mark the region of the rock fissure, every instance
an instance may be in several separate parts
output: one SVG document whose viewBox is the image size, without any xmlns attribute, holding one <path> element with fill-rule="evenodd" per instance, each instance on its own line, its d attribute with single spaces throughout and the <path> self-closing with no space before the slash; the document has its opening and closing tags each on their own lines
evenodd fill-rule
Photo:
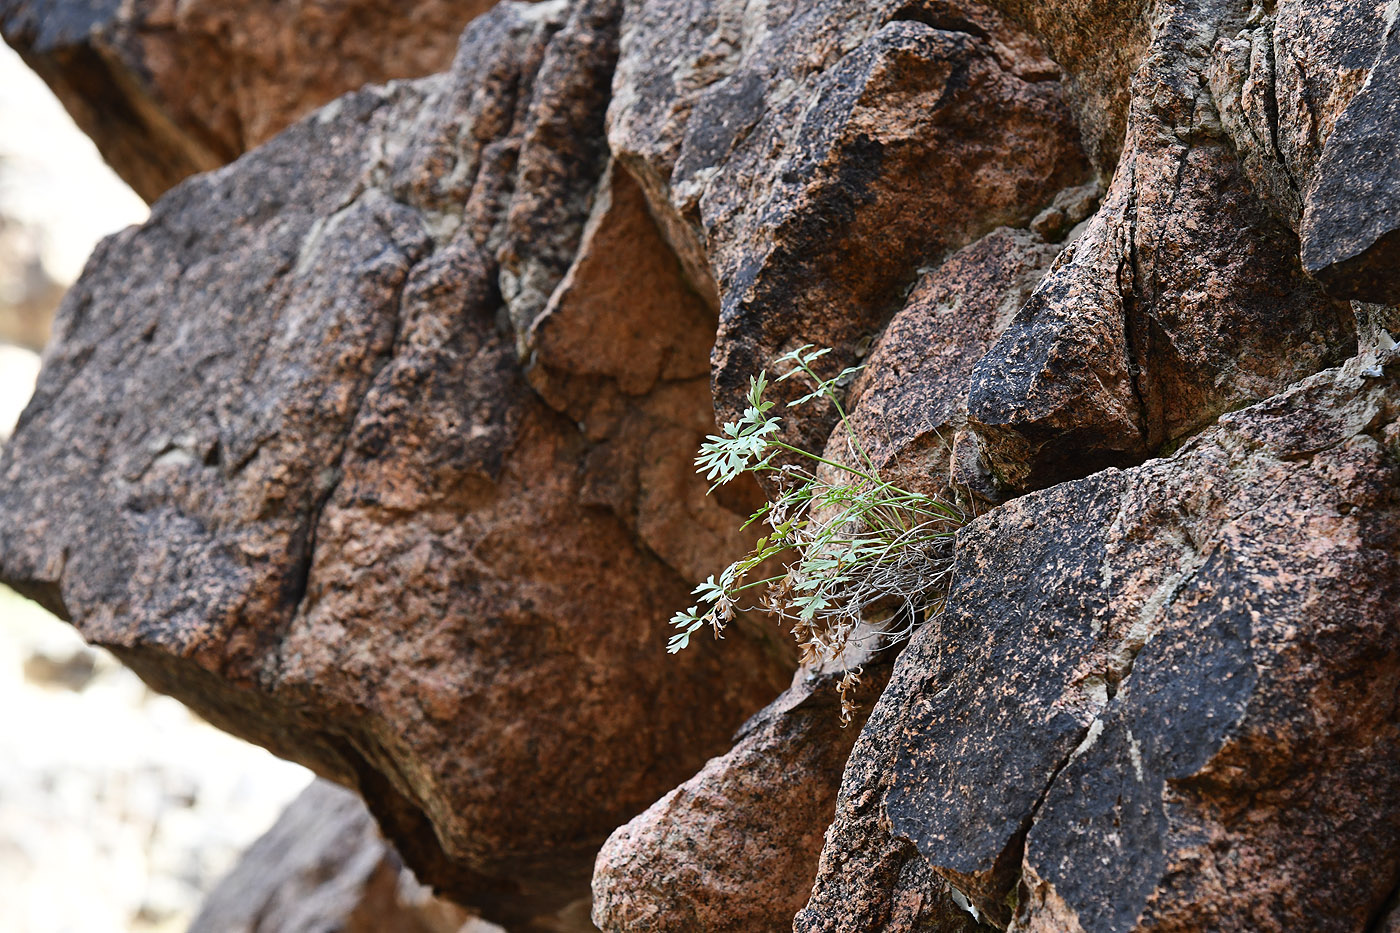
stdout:
<svg viewBox="0 0 1400 933">
<path fill-rule="evenodd" d="M 1283 173 L 1296 199 L 1300 202 L 1303 193 L 1299 181 L 1280 144 L 1280 114 L 1279 110 L 1277 52 L 1273 37 L 1273 21 L 1265 20 L 1260 26 L 1259 30 L 1266 59 L 1267 75 L 1265 83 L 1265 114 L 1269 135 L 1269 143 L 1273 156 Z"/>
<path fill-rule="evenodd" d="M 1130 193 L 1125 212 L 1125 235 L 1127 242 L 1127 256 L 1118 264 L 1117 287 L 1123 303 L 1124 346 L 1128 375 L 1137 410 L 1142 444 L 1147 451 L 1152 449 L 1153 424 L 1157 421 L 1149 407 L 1144 385 L 1147 375 L 1144 371 L 1142 360 L 1147 358 L 1146 335 L 1140 333 L 1142 323 L 1139 318 L 1140 283 L 1143 270 L 1136 243 L 1136 198 Z M 1127 282 L 1122 281 L 1125 268 L 1128 272 Z"/>
<path fill-rule="evenodd" d="M 327 468 L 331 478 L 317 494 L 307 514 L 304 542 L 300 548 L 300 555 L 295 559 L 289 584 L 287 601 L 294 613 L 299 610 L 310 586 L 312 569 L 315 565 L 317 532 L 325 510 L 342 481 L 345 455 L 369 395 L 375 388 L 380 375 L 393 360 L 402 327 L 403 297 L 415 267 L 431 258 L 431 250 L 424 254 L 409 260 L 390 301 L 392 327 L 387 343 L 387 350 L 375 358 L 358 399 L 351 404 L 351 414 L 336 446 L 333 461 Z M 283 632 L 271 631 L 264 643 L 264 649 L 280 650 Z M 345 207 L 333 213 L 327 222 L 359 198 L 358 193 Z M 392 232 L 381 225 L 381 230 L 392 243 Z"/>
</svg>

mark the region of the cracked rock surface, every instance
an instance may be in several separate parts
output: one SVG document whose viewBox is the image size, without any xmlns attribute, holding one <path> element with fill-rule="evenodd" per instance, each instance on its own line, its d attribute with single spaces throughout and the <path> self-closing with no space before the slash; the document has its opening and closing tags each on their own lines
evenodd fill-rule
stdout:
<svg viewBox="0 0 1400 933">
<path fill-rule="evenodd" d="M 688 461 L 709 420 L 704 351 L 679 332 L 666 366 L 626 386 L 647 403 L 619 428 L 599 414 L 591 435 L 535 393 L 520 368 L 496 278 L 526 117 L 524 107 L 553 39 L 596 28 L 587 6 L 566 16 L 510 5 L 478 21 L 466 35 L 456 69 L 438 78 L 350 95 L 230 168 L 191 180 L 158 204 L 150 222 L 104 243 L 90 273 L 66 300 L 54 349 L 22 430 L 5 452 L 0 559 L 7 580 L 64 615 L 161 689 L 182 697 L 210 720 L 360 790 L 407 860 L 424 879 L 500 918 L 541 913 L 585 894 L 593 854 L 609 832 L 725 748 L 730 731 L 786 684 L 790 668 L 758 638 L 731 637 L 727 651 L 664 655 L 666 618 L 687 599 L 690 582 L 676 567 L 719 562 L 738 539 L 739 516 L 718 519 Z M 566 346 L 570 327 L 607 331 L 580 271 L 551 343 Z M 642 249 L 656 234 L 639 202 L 619 197 L 589 239 L 622 225 Z M 667 563 L 667 528 L 692 519 L 717 526 L 713 540 L 673 539 Z M 656 286 L 685 303 L 672 260 L 655 271 Z M 664 291 L 639 298 L 677 311 Z M 568 358 L 545 350 L 559 372 L 573 372 Z"/>
<path fill-rule="evenodd" d="M 210 719 L 358 791 L 407 865 L 451 899 L 515 930 L 590 909 L 601 930 L 839 933 L 1386 931 L 1400 913 L 1400 618 L 1396 619 L 1400 412 L 1396 9 L 1390 1 L 964 0 L 575 0 L 452 9 L 470 24 L 445 72 L 350 92 L 273 136 L 312 104 L 307 75 L 361 54 L 262 69 L 237 134 L 156 204 L 150 222 L 105 241 L 62 307 L 35 398 L 0 460 L 0 575 Z M 783 633 L 758 616 L 740 616 L 724 641 L 665 656 L 666 618 L 760 533 L 742 522 L 774 488 L 735 484 L 710 494 L 692 471 L 696 444 L 741 410 L 751 375 L 801 343 L 832 347 L 824 366 L 865 365 L 847 392 L 848 426 L 821 409 L 787 412 L 781 437 L 840 462 L 858 437 L 883 476 L 966 507 L 948 605 L 902 646 L 867 653 L 859 726 L 840 728 L 834 670 L 797 670 Z M 142 17 L 194 15 L 204 5 L 130 3 L 81 41 L 113 58 Z M 153 52 L 141 74 L 194 120 L 212 120 Z M 0 3 L 6 31 L 68 28 L 39 3 Z M 400 32 L 362 35 L 384 75 L 399 74 Z"/>
<path fill-rule="evenodd" d="M 1400 865 L 1400 694 L 1400 637 L 1394 605 L 1397 407 L 1396 365 L 1358 364 L 1322 373 L 1277 397 L 1225 417 L 1173 456 L 1124 471 L 1110 470 L 1013 500 L 960 531 L 957 576 L 945 618 L 922 629 L 902 655 L 866 730 L 871 748 L 851 758 L 803 930 L 842 930 L 848 902 L 891 905 L 928 889 L 898 876 L 870 871 L 847 854 L 907 844 L 987 920 L 1021 930 L 1359 930 L 1385 904 Z"/>
<path fill-rule="evenodd" d="M 785 929 L 806 900 L 822 843 L 822 830 L 833 808 L 842 769 L 859 730 L 842 726 L 834 676 L 799 671 L 791 687 L 737 731 L 731 751 L 710 760 L 698 773 L 613 834 L 600 852 L 593 878 L 593 918 L 601 928 L 656 932 L 693 930 L 734 931 Z M 851 696 L 866 712 L 890 676 L 889 662 L 878 662 L 865 668 L 862 683 Z"/>
</svg>

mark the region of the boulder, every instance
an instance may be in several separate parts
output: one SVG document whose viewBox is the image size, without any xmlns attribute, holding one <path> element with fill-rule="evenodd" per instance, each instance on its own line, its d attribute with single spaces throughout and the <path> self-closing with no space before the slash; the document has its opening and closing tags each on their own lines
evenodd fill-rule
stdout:
<svg viewBox="0 0 1400 933">
<path fill-rule="evenodd" d="M 845 762 L 859 733 L 858 726 L 889 677 L 890 665 L 887 660 L 869 665 L 848 698 L 861 711 L 855 729 L 842 722 L 837 687 L 841 674 L 800 671 L 787 691 L 737 731 L 733 747 L 614 833 L 600 851 L 593 878 L 593 921 L 601 930 L 622 933 L 665 933 L 702 930 L 718 933 L 778 933 L 791 929 L 793 915 L 806 901 Z"/>
<path fill-rule="evenodd" d="M 763 638 L 731 637 L 723 651 L 665 655 L 666 618 L 687 602 L 692 566 L 718 566 L 742 549 L 741 516 L 707 499 L 688 459 L 711 421 L 703 367 L 711 329 L 697 326 L 678 271 L 641 206 L 615 174 L 577 262 L 539 332 L 539 366 L 556 378 L 596 379 L 600 411 L 585 421 L 550 406 L 526 379 L 499 282 L 517 200 L 542 201 L 553 176 L 525 179 L 523 153 L 548 137 L 534 115 L 585 112 L 546 102 L 597 85 L 617 18 L 607 1 L 560 8 L 506 3 L 472 24 L 451 72 L 348 95 L 227 168 L 186 181 L 155 205 L 150 222 L 106 240 L 65 302 L 38 390 L 0 464 L 0 577 L 59 613 L 161 690 L 180 697 L 213 722 L 360 791 L 404 859 L 424 881 L 502 921 L 536 917 L 585 895 L 593 856 L 608 833 L 725 749 L 733 729 L 786 685 L 792 666 Z M 600 351 L 586 352 L 590 321 L 614 306 L 597 294 L 599 253 L 617 236 L 654 256 L 631 288 L 632 314 L 670 335 L 671 363 L 619 386 L 586 365 L 615 351 L 614 335 L 599 329 Z M 604 61 L 551 53 L 556 47 L 595 49 Z M 689 536 L 691 505 L 709 536 Z"/>
<path fill-rule="evenodd" d="M 922 629 L 902 655 L 848 767 L 815 890 L 798 929 L 841 931 L 851 902 L 891 905 L 928 892 L 926 880 L 870 870 L 849 854 L 911 849 L 977 917 L 1020 930 L 1361 930 L 1378 914 L 1400 878 L 1400 692 L 1400 638 L 1394 610 L 1396 501 L 1400 501 L 1400 362 L 1389 352 L 1311 377 L 1285 393 L 1222 418 L 1171 457 L 1122 471 L 1112 469 L 1015 499 L 970 523 L 959 535 L 957 576 L 944 618 Z"/>
<path fill-rule="evenodd" d="M 207 897 L 188 933 L 302 933 L 313 930 L 343 930 L 349 933 L 489 933 L 500 928 L 474 920 L 465 910 L 434 898 L 418 885 L 380 835 L 372 817 L 356 795 L 332 783 L 318 780 L 295 799 L 274 825 L 245 852 L 236 866 Z"/>
</svg>

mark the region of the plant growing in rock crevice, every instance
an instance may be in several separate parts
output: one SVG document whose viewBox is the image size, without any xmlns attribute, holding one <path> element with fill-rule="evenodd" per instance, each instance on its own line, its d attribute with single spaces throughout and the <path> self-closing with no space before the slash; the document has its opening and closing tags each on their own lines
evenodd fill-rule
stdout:
<svg viewBox="0 0 1400 933">
<path fill-rule="evenodd" d="M 790 445 L 777 438 L 782 419 L 770 413 L 777 403 L 764 398 L 769 384 L 766 370 L 751 378 L 745 413 L 702 444 L 695 464 L 715 488 L 748 473 L 776 473 L 779 494 L 751 516 L 745 526 L 764 519 L 770 529 L 745 556 L 695 588 L 698 604 L 675 614 L 668 649 L 673 654 L 687 647 L 693 634 L 708 624 L 718 639 L 737 612 L 762 607 L 790 624 L 805 666 L 839 662 L 854 643 L 877 639 L 888 645 L 907 638 L 920 624 L 941 611 L 951 574 L 953 537 L 967 517 L 955 505 L 884 481 L 851 425 L 838 394 L 861 369 L 850 366 L 831 378 L 821 378 L 812 365 L 830 351 L 805 345 L 775 360 L 789 366 L 776 380 L 803 379 L 811 390 L 787 407 L 826 402 L 837 411 L 853 466 Z M 851 669 L 841 680 L 843 721 L 851 720 L 847 692 L 859 678 L 859 669 Z M 761 573 L 779 561 L 784 572 L 762 577 Z M 759 594 L 754 605 L 741 605 L 755 589 Z"/>
</svg>

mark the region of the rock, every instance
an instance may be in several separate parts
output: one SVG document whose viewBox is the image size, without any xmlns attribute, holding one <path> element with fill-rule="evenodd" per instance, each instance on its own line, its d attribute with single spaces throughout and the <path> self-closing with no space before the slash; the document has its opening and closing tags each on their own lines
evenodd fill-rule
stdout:
<svg viewBox="0 0 1400 933">
<path fill-rule="evenodd" d="M 1224 118 L 1257 184 L 1296 231 L 1303 214 L 1312 212 L 1310 190 L 1320 179 L 1321 161 L 1336 124 L 1369 77 L 1388 27 L 1385 5 L 1372 3 L 1334 3 L 1327 0 L 1290 0 L 1255 18 L 1232 36 L 1217 41 L 1212 66 L 1234 73 L 1224 86 L 1211 82 Z M 1243 132 L 1235 123 L 1238 119 L 1248 126 Z"/>
<path fill-rule="evenodd" d="M 1181 13 L 1168 17 L 1135 80 L 1124 154 L 1102 208 L 1045 278 L 995 347 L 977 363 L 968 411 L 981 433 L 988 467 L 1008 493 L 1046 486 L 1112 465 L 1127 465 L 1167 450 L 1224 412 L 1280 391 L 1294 381 L 1345 358 L 1355 351 L 1355 325 L 1349 303 L 1328 298 L 1300 267 L 1297 236 L 1261 201 L 1197 78 L 1212 35 L 1209 25 Z"/>
<path fill-rule="evenodd" d="M 501 288 L 523 356 L 528 332 L 572 263 L 609 153 L 602 130 L 612 76 L 616 63 L 621 0 L 584 4 L 574 26 L 551 40 L 539 67 L 539 80 L 551 93 L 531 96 L 518 158 L 516 190 L 506 220 L 505 241 L 499 249 Z"/>
<path fill-rule="evenodd" d="M 739 729 L 730 752 L 710 760 L 700 772 L 613 833 L 599 854 L 593 878 L 593 921 L 604 931 L 640 933 L 704 930 L 714 933 L 758 933 L 791 930 L 793 914 L 805 903 L 845 762 L 859 731 L 841 725 L 836 673 L 823 675 L 800 671 L 790 689 Z M 869 665 L 851 698 L 865 714 L 890 675 L 888 662 Z"/>
<path fill-rule="evenodd" d="M 1177 0 L 1164 4 L 1108 4 L 1077 0 L 999 0 L 994 4 L 1041 41 L 1067 75 L 1067 85 L 1091 153 L 1103 176 L 1113 175 L 1126 136 L 1134 136 L 1129 115 L 1136 99 L 1161 99 L 1161 75 L 1175 70 L 1195 116 L 1167 124 L 1177 136 L 1191 123 L 1228 137 L 1252 186 L 1267 208 L 1302 238 L 1303 266 L 1337 297 L 1395 304 L 1400 290 L 1395 278 L 1400 164 L 1386 139 L 1395 121 L 1394 87 L 1400 78 L 1400 40 L 1393 8 L 1378 2 L 1348 3 L 1335 0 L 1289 0 L 1248 10 L 1221 0 Z"/>
<path fill-rule="evenodd" d="M 1076 188 L 1066 189 L 1058 194 L 1050 206 L 1031 220 L 1030 228 L 1046 240 L 1052 242 L 1060 242 L 1080 224 L 1091 216 L 1097 210 L 1102 192 L 1097 184 L 1086 184 Z"/>
<path fill-rule="evenodd" d="M 949 883 L 932 869 L 908 840 L 892 835 L 883 805 L 889 787 L 889 739 L 899 725 L 900 705 L 882 697 L 871 712 L 850 755 L 841 783 L 833 820 L 827 832 L 809 902 L 795 915 L 793 933 L 922 933 L 933 930 L 943 933 L 976 933 L 985 929 L 955 900 Z"/>
<path fill-rule="evenodd" d="M 1232 37 L 1219 40 L 1214 57 L 1212 87 L 1219 101 L 1222 117 L 1256 185 L 1301 237 L 1304 268 L 1338 297 L 1396 304 L 1400 291 L 1393 274 L 1400 168 L 1384 138 L 1396 115 L 1393 90 L 1400 75 L 1400 48 L 1394 28 L 1395 10 L 1381 3 L 1338 3 L 1327 0 L 1291 0 Z"/>
<path fill-rule="evenodd" d="M 608 833 L 725 749 L 732 729 L 781 690 L 792 667 L 759 638 L 731 637 L 723 651 L 665 655 L 666 617 L 686 603 L 692 581 L 678 567 L 723 565 L 742 518 L 704 503 L 710 537 L 668 542 L 687 506 L 646 504 L 648 497 L 702 501 L 703 482 L 679 472 L 710 420 L 701 364 L 709 337 L 667 293 L 637 293 L 631 315 L 674 310 L 675 361 L 618 427 L 579 425 L 544 402 L 522 374 L 497 264 L 517 198 L 545 197 L 517 172 L 533 114 L 566 111 L 539 102 L 588 84 L 566 69 L 545 71 L 553 43 L 603 49 L 607 3 L 570 8 L 504 4 L 471 25 L 450 73 L 348 95 L 228 168 L 187 181 L 155 205 L 150 223 L 106 241 L 65 303 L 39 388 L 0 464 L 0 576 L 61 614 L 160 689 L 180 697 L 213 722 L 360 791 L 409 866 L 426 882 L 508 924 L 540 916 L 584 896 L 593 856 Z M 579 327 L 608 303 L 590 293 L 598 259 L 585 247 L 559 299 L 557 333 L 539 331 L 542 365 L 569 375 L 586 355 Z M 600 249 L 620 228 L 643 248 L 651 233 L 616 181 L 589 241 Z M 676 263 L 649 266 L 656 287 L 675 287 Z M 601 380 L 599 399 L 630 400 Z M 583 74 L 595 63 L 568 57 Z"/>
<path fill-rule="evenodd" d="M 249 848 L 235 867 L 210 894 L 189 928 L 189 933 L 297 933 L 312 930 L 381 931 L 389 933 L 486 933 L 500 929 L 474 920 L 463 909 L 436 899 L 419 887 L 378 832 L 374 820 L 356 795 L 327 781 L 316 781 L 291 803 L 275 825 Z"/>
<path fill-rule="evenodd" d="M 1400 745 L 1400 638 L 1394 617 L 1394 534 L 1400 455 L 1400 366 L 1389 352 L 1378 361 L 1356 360 L 1219 421 L 1168 459 L 1101 473 L 1012 500 L 960 532 L 957 576 L 945 618 L 914 636 L 852 756 L 804 930 L 842 930 L 841 903 L 894 902 L 928 887 L 873 871 L 846 856 L 909 846 L 983 916 L 1018 930 L 1360 930 L 1379 911 L 1400 876 L 1400 775 L 1392 765 Z"/>
<path fill-rule="evenodd" d="M 106 241 L 65 303 L 37 394 L 0 461 L 0 574 L 209 718 L 358 791 L 408 866 L 448 897 L 514 929 L 618 931 L 1175 931 L 1374 930 L 1389 922 L 1400 872 L 1400 631 L 1394 618 L 1400 421 L 1396 327 L 1395 3 L 1326 0 L 1137 2 L 600 0 L 500 5 L 474 19 L 446 73 L 352 92 L 272 136 L 364 61 L 396 74 L 420 25 L 397 11 L 298 6 L 287 24 L 188 4 L 96 4 L 41 19 L 39 3 L 0 0 L 0 21 L 78 102 L 106 115 L 111 156 L 157 191 L 194 169 L 239 161 L 174 187 L 143 226 Z M 858 439 L 883 477 L 967 507 L 948 607 L 907 645 L 860 735 L 839 731 L 830 675 L 792 674 L 792 653 L 758 617 L 741 617 L 726 645 L 664 657 L 666 618 L 757 534 L 740 526 L 765 490 L 740 483 L 707 496 L 691 460 L 700 438 L 741 409 L 751 376 L 802 343 L 833 347 L 823 366 L 865 365 L 847 394 L 848 426 L 825 410 L 784 411 L 783 440 L 840 461 Z M 341 34 L 342 56 L 307 54 L 345 15 L 384 37 Z"/>
<path fill-rule="evenodd" d="M 627 172 L 613 165 L 605 172 L 574 261 L 522 338 L 528 355 L 527 380 L 547 403 L 579 425 L 593 445 L 584 467 L 582 503 L 608 508 L 632 527 L 645 545 L 688 579 L 701 580 L 715 571 L 715 556 L 743 554 L 756 535 L 741 530 L 737 515 L 749 516 L 763 500 L 755 487 L 737 483 L 711 496 L 695 476 L 694 452 L 713 427 L 707 350 L 715 329 L 715 317 L 686 282 L 681 267 L 654 224 L 641 189 Z M 617 276 L 618 257 L 626 257 L 627 275 Z"/>
<path fill-rule="evenodd" d="M 1400 197 L 1400 157 L 1388 137 L 1400 118 L 1400 106 L 1394 91 L 1400 84 L 1400 30 L 1395 27 L 1395 11 L 1388 7 L 1385 37 L 1356 94 L 1341 113 L 1325 143 L 1315 177 L 1305 197 L 1301 232 L 1304 266 L 1334 294 L 1376 303 L 1400 304 Z"/>
<path fill-rule="evenodd" d="M 1140 0 L 1125 3 L 1100 0 L 990 0 L 995 7 L 1041 42 L 1054 62 L 1065 71 L 1066 86 L 1088 151 L 1103 176 L 1109 177 L 1122 152 L 1132 78 L 1146 56 L 1152 40 L 1155 4 Z"/>
<path fill-rule="evenodd" d="M 923 275 L 866 358 L 865 369 L 849 392 L 850 426 L 882 477 L 903 487 L 947 498 L 954 495 L 954 486 L 993 496 L 990 479 L 974 472 L 981 460 L 955 465 L 953 451 L 967 442 L 967 401 L 973 369 L 1023 305 L 1060 250 L 1028 231 L 999 228 Z M 838 425 L 827 445 L 827 457 L 847 458 L 847 432 Z"/>
<path fill-rule="evenodd" d="M 1378 933 L 1397 933 L 1400 929 L 1400 895 L 1393 896 L 1378 921 L 1372 928 Z"/>
<path fill-rule="evenodd" d="M 400 4 L 378 0 L 351 3 L 303 0 L 291 6 L 271 0 L 257 0 L 235 7 L 213 0 L 174 3 L 146 0 L 123 3 L 112 0 L 3 0 L 0 4 L 0 33 L 48 83 L 117 171 L 141 196 L 151 201 L 189 175 L 224 165 L 334 98 L 367 83 L 428 75 L 450 64 L 461 28 L 492 6 L 491 0 L 434 0 L 415 4 L 409 16 Z"/>
<path fill-rule="evenodd" d="M 1101 171 L 1114 177 L 1103 211 L 980 369 L 971 404 L 986 462 L 1009 494 L 1083 475 L 1101 466 L 1132 464 L 1172 446 L 1223 412 L 1258 399 L 1349 355 L 1352 345 L 1346 298 L 1394 304 L 1390 235 L 1400 173 L 1382 129 L 1390 124 L 1396 36 L 1384 5 L 1298 0 L 1242 17 L 1235 4 L 1205 0 L 1164 4 L 1152 18 L 1075 0 L 1045 4 L 997 4 L 1043 42 L 1067 72 L 1071 97 Z M 1121 160 L 1109 157 L 1118 150 L 1099 129 L 1125 125 Z M 1043 234 L 1062 224 L 1052 209 L 1034 222 Z M 1106 29 L 1121 35 L 1121 43 L 1101 42 Z"/>
<path fill-rule="evenodd" d="M 1053 66 L 1030 40 L 985 7 L 934 2 L 872 4 L 837 2 L 814 7 L 784 4 L 752 19 L 732 16 L 719 4 L 632 4 L 627 9 L 608 132 L 613 151 L 641 182 L 699 292 L 714 296 L 721 318 L 713 356 L 715 401 L 722 421 L 741 408 L 749 377 L 777 355 L 804 342 L 833 348 L 832 366 L 850 365 L 900 306 L 922 270 L 1001 225 L 1027 223 L 1061 188 L 1084 181 L 1087 166 Z M 831 419 L 794 417 L 785 424 L 786 439 L 809 450 L 823 446 Z M 660 72 L 656 60 L 674 63 Z"/>
<path fill-rule="evenodd" d="M 825 826 L 830 822 L 841 771 L 857 733 L 838 728 L 834 675 L 800 674 L 793 687 L 740 731 L 733 748 L 613 835 L 600 854 L 593 881 L 595 922 L 604 930 L 786 930 L 808 897 Z M 967 390 L 973 364 L 993 342 L 1059 249 L 1032 234 L 1000 227 L 925 275 L 869 354 L 867 370 L 851 391 L 851 424 L 885 478 L 942 495 L 950 494 L 950 446 L 965 420 Z M 898 928 L 922 916 L 917 904 L 879 922 L 866 912 L 852 911 L 849 930 Z M 868 668 L 864 694 L 872 700 L 888 676 L 888 664 Z M 844 456 L 845 434 L 838 428 L 828 445 L 828 456 Z M 927 899 L 934 916 L 943 917 L 946 899 Z M 967 917 L 956 907 L 948 917 Z"/>
</svg>

